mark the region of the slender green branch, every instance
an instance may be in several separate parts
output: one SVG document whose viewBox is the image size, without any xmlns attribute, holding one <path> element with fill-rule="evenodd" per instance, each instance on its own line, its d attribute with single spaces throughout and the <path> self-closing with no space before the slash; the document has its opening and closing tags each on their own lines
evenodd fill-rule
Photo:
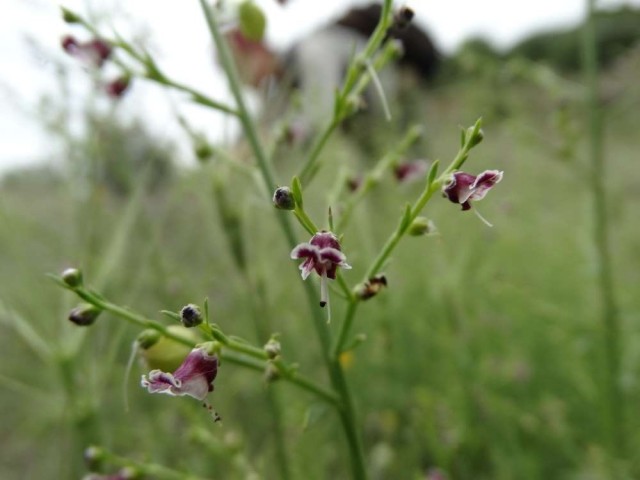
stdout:
<svg viewBox="0 0 640 480">
<path fill-rule="evenodd" d="M 590 189 L 592 197 L 593 237 L 596 253 L 595 258 L 598 287 L 600 296 L 606 370 L 606 410 L 610 455 L 612 459 L 625 458 L 627 448 L 624 397 L 620 384 L 622 349 L 620 323 L 615 293 L 613 266 L 609 233 L 610 229 L 607 210 L 606 173 L 604 154 L 602 110 L 600 106 L 597 53 L 595 0 L 587 0 L 588 15 L 584 30 L 583 46 L 584 74 L 587 86 L 586 97 L 586 104 L 589 129 Z M 620 476 L 615 470 L 611 473 L 614 479 Z"/>
</svg>

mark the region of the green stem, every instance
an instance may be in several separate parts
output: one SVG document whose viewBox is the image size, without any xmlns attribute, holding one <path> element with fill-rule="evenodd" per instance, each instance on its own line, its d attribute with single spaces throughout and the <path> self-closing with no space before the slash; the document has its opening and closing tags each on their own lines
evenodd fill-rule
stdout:
<svg viewBox="0 0 640 480">
<path fill-rule="evenodd" d="M 603 127 L 601 107 L 599 101 L 599 91 L 596 30 L 595 0 L 587 0 L 588 15 L 584 30 L 583 47 L 584 73 L 587 86 L 587 95 L 586 102 L 589 130 L 590 188 L 592 197 L 593 237 L 596 253 L 595 260 L 599 293 L 600 297 L 606 368 L 606 403 L 609 444 L 611 458 L 625 458 L 627 445 L 625 428 L 624 399 L 619 382 L 621 367 L 622 348 L 620 338 L 620 324 L 618 310 L 614 292 L 613 269 L 610 253 L 609 223 L 607 215 L 606 172 L 603 148 Z"/>
<path fill-rule="evenodd" d="M 305 160 L 304 165 L 299 175 L 298 175 L 302 183 L 306 184 L 310 181 L 315 173 L 316 167 L 316 163 L 327 142 L 339 124 L 339 120 L 334 117 L 329 122 L 323 130 L 319 137 L 315 141 L 310 151 Z"/>
<path fill-rule="evenodd" d="M 353 299 L 349 304 L 345 316 L 343 323 L 342 323 L 338 337 L 333 348 L 333 356 L 338 359 L 343 350 L 344 345 L 347 339 L 349 333 L 359 304 L 359 300 Z"/>
<path fill-rule="evenodd" d="M 338 361 L 331 358 L 330 354 L 331 342 L 330 333 L 321 310 L 317 307 L 318 303 L 317 294 L 310 283 L 304 281 L 304 288 L 311 311 L 313 323 L 322 348 L 323 358 L 326 364 L 332 384 L 341 400 L 337 406 L 340 419 L 347 438 L 353 475 L 355 479 L 362 480 L 367 478 L 363 451 L 358 430 L 355 409 L 350 391 L 346 382 L 342 368 Z M 211 34 L 218 51 L 220 60 L 227 75 L 231 90 L 237 105 L 239 118 L 247 138 L 256 158 L 257 163 L 267 188 L 272 192 L 277 186 L 268 159 L 259 141 L 253 121 L 246 107 L 242 93 L 236 69 L 227 46 L 219 31 L 213 12 L 205 0 L 200 0 L 200 4 L 205 16 Z M 285 212 L 279 212 L 277 218 L 290 247 L 293 248 L 297 243 L 289 217 L 285 216 Z M 391 1 L 385 0 L 385 4 Z"/>
</svg>

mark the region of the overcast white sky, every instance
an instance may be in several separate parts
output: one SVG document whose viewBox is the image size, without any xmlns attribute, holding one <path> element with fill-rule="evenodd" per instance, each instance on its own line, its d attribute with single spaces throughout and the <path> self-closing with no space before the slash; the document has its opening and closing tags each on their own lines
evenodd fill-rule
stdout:
<svg viewBox="0 0 640 480">
<path fill-rule="evenodd" d="M 58 2 L 47 0 L 4 0 L 0 19 L 0 172 L 12 166 L 27 164 L 47 156 L 53 147 L 50 139 L 39 126 L 35 113 L 38 100 L 46 92 L 55 93 L 52 57 L 68 63 L 82 86 L 80 75 L 86 75 L 77 64 L 62 54 L 59 47 L 60 37 L 71 30 L 60 19 L 58 6 L 62 4 L 85 15 L 90 12 L 107 13 L 120 33 L 147 31 L 152 36 L 153 44 L 161 54 L 161 64 L 178 78 L 219 98 L 225 91 L 224 83 L 213 71 L 211 43 L 196 0 L 69 0 Z M 438 46 L 447 53 L 471 36 L 483 35 L 499 47 L 507 47 L 534 31 L 577 24 L 584 16 L 586 0 L 540 0 L 520 1 L 498 0 L 405 0 L 416 12 L 416 21 L 427 28 Z M 274 48 L 285 49 L 294 41 L 338 15 L 350 4 L 367 2 L 367 0 L 292 0 L 287 9 L 282 9 L 272 0 L 257 0 L 265 9 L 269 17 L 267 36 Z M 174 106 L 178 105 L 198 127 L 206 131 L 217 125 L 219 130 L 220 121 L 198 107 L 185 107 L 174 97 L 173 101 L 161 90 L 146 84 L 134 87 L 120 105 L 124 115 L 133 115 L 144 118 L 156 133 L 174 138 L 181 136 L 172 116 Z M 602 0 L 597 3 L 605 8 L 624 4 L 640 5 L 640 0 Z M 34 55 L 28 39 L 45 48 L 43 54 Z M 78 99 L 83 99 L 79 90 Z"/>
</svg>

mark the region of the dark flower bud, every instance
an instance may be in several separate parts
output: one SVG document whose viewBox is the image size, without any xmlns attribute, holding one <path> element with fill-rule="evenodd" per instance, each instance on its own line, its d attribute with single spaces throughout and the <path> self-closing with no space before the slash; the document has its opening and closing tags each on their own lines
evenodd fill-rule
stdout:
<svg viewBox="0 0 640 480">
<path fill-rule="evenodd" d="M 392 27 L 395 31 L 403 30 L 407 28 L 413 19 L 415 14 L 413 10 L 406 6 L 402 6 L 394 15 Z"/>
<path fill-rule="evenodd" d="M 412 236 L 419 236 L 432 234 L 436 232 L 436 228 L 434 223 L 430 220 L 424 217 L 416 217 L 411 224 L 408 230 L 408 234 Z"/>
<path fill-rule="evenodd" d="M 386 277 L 384 274 L 380 274 L 371 278 L 366 282 L 358 287 L 357 286 L 356 293 L 357 297 L 363 300 L 367 300 L 377 295 L 382 288 L 388 285 Z"/>
<path fill-rule="evenodd" d="M 276 208 L 283 210 L 294 210 L 296 205 L 295 204 L 295 200 L 292 192 L 290 188 L 286 186 L 276 188 L 273 197 L 273 203 Z"/>
<path fill-rule="evenodd" d="M 281 351 L 281 344 L 276 339 L 272 337 L 263 347 L 269 359 L 274 359 L 280 355 Z"/>
<path fill-rule="evenodd" d="M 68 318 L 71 322 L 79 326 L 89 326 L 93 324 L 99 315 L 102 311 L 101 309 L 91 304 L 81 304 L 70 311 Z"/>
<path fill-rule="evenodd" d="M 83 285 L 83 277 L 81 271 L 75 268 L 67 268 L 62 272 L 61 277 L 64 283 L 70 287 L 75 288 Z"/>
<path fill-rule="evenodd" d="M 64 7 L 61 7 L 63 21 L 69 24 L 79 23 L 82 19 L 76 14 L 70 10 Z"/>
<path fill-rule="evenodd" d="M 183 307 L 180 313 L 181 321 L 182 325 L 187 328 L 191 328 L 197 326 L 202 323 L 203 319 L 202 315 L 200 311 L 199 307 L 193 304 L 189 304 Z"/>
<path fill-rule="evenodd" d="M 352 193 L 357 191 L 361 186 L 363 181 L 361 176 L 351 176 L 353 177 L 349 177 L 346 181 L 347 189 Z"/>
<path fill-rule="evenodd" d="M 128 74 L 123 76 L 119 77 L 106 84 L 105 91 L 110 98 L 116 99 L 121 98 L 128 89 L 132 80 Z"/>
</svg>

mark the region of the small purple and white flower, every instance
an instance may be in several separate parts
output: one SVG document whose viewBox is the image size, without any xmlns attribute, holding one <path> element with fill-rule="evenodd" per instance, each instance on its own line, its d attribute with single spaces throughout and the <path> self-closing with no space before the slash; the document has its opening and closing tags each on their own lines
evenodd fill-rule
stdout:
<svg viewBox="0 0 640 480">
<path fill-rule="evenodd" d="M 483 199 L 490 189 L 502 180 L 503 172 L 496 170 L 487 170 L 476 176 L 461 171 L 453 173 L 452 180 L 443 188 L 443 193 L 451 202 L 461 204 L 463 210 L 467 210 L 471 209 L 470 201 L 475 201 Z"/>
<path fill-rule="evenodd" d="M 464 172 L 458 171 L 453 174 L 451 180 L 443 189 L 443 193 L 450 201 L 461 205 L 463 211 L 471 210 L 471 201 L 478 201 L 484 198 L 488 192 L 498 183 L 503 179 L 503 172 L 496 170 L 487 170 L 476 176 Z M 493 226 L 492 225 L 476 211 L 476 213 L 481 220 L 489 226 Z"/>
<path fill-rule="evenodd" d="M 112 51 L 111 45 L 107 42 L 99 38 L 95 38 L 86 42 L 81 42 L 71 35 L 68 35 L 62 38 L 61 43 L 62 48 L 70 55 L 77 58 L 82 62 L 89 67 L 100 68 L 111 55 Z"/>
<path fill-rule="evenodd" d="M 397 181 L 401 183 L 410 183 L 412 182 L 426 179 L 426 175 L 429 165 L 428 161 L 421 159 L 416 159 L 418 160 L 407 161 L 397 164 L 394 168 L 393 172 Z"/>
<path fill-rule="evenodd" d="M 346 257 L 342 251 L 337 237 L 332 232 L 322 231 L 315 234 L 308 243 L 302 243 L 296 246 L 292 251 L 290 255 L 292 259 L 304 259 L 300 267 L 302 277 L 305 281 L 310 274 L 314 269 L 321 278 L 321 297 L 320 306 L 323 307 L 328 304 L 328 298 L 327 279 L 335 279 L 337 268 L 341 267 L 345 269 L 351 269 L 350 265 L 346 263 Z"/>
<path fill-rule="evenodd" d="M 207 394 L 214 389 L 213 382 L 216 377 L 219 363 L 216 355 L 209 352 L 205 345 L 201 345 L 192 349 L 178 369 L 173 373 L 168 373 L 157 369 L 150 371 L 148 375 L 142 375 L 141 386 L 148 389 L 149 393 L 163 393 L 174 396 L 182 396 L 187 395 L 202 401 L 206 398 Z"/>
</svg>

